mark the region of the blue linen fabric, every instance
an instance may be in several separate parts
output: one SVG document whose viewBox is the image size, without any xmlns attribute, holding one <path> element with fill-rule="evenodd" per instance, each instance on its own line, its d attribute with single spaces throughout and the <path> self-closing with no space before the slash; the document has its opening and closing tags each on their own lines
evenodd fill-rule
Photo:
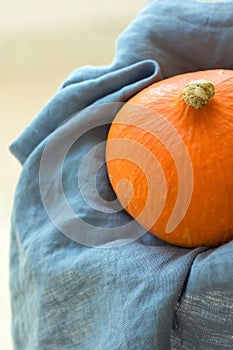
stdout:
<svg viewBox="0 0 233 350">
<path fill-rule="evenodd" d="M 172 246 L 143 231 L 124 210 L 114 211 L 116 201 L 107 177 L 104 161 L 104 147 L 109 125 L 117 110 L 131 97 L 152 83 L 164 78 L 184 72 L 215 68 L 233 69 L 233 5 L 232 1 L 208 2 L 169 0 L 160 1 L 156 0 L 148 2 L 117 40 L 115 57 L 109 66 L 101 67 L 84 66 L 74 71 L 30 124 L 9 148 L 22 164 L 22 171 L 16 190 L 12 216 L 10 285 L 12 305 L 12 327 L 14 348 L 18 350 L 90 349 L 107 350 L 139 350 L 194 349 L 217 350 L 233 348 L 233 273 L 232 264 L 233 242 L 214 248 L 204 247 L 189 249 Z M 66 209 L 57 190 L 58 165 L 60 156 L 64 157 L 62 164 L 62 184 L 66 200 L 72 208 L 76 221 Z M 92 191 L 93 182 L 104 200 L 100 201 Z M 47 145 L 51 145 L 50 156 L 46 161 L 45 153 Z M 64 233 L 66 229 L 72 231 L 70 236 Z M 77 182 L 77 174 L 81 167 L 82 171 Z M 117 233 L 124 227 L 122 236 Z M 46 172 L 41 171 L 42 163 Z M 63 146 L 68 149 L 62 153 Z"/>
</svg>

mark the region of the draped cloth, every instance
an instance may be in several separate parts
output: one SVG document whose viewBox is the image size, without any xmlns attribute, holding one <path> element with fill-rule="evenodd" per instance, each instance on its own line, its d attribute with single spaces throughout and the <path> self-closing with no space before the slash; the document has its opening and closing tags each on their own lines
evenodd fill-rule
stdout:
<svg viewBox="0 0 233 350">
<path fill-rule="evenodd" d="M 12 331 L 15 350 L 66 350 L 70 349 L 129 350 L 203 349 L 216 350 L 233 348 L 233 272 L 232 265 L 233 241 L 216 248 L 203 247 L 192 249 L 176 247 L 164 242 L 143 229 L 119 206 L 107 177 L 104 150 L 109 126 L 119 108 L 131 97 L 154 82 L 181 73 L 216 68 L 233 69 L 233 1 L 214 2 L 167 0 L 152 0 L 147 3 L 116 41 L 115 55 L 111 64 L 102 67 L 84 66 L 75 70 L 10 147 L 11 151 L 22 164 L 22 172 L 16 189 L 12 217 L 10 260 L 10 281 L 12 312 Z"/>
</svg>

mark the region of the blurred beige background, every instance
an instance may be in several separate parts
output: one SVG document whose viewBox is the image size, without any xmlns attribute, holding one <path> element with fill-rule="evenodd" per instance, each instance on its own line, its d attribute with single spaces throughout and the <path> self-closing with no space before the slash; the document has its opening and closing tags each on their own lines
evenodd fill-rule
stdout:
<svg viewBox="0 0 233 350">
<path fill-rule="evenodd" d="M 0 257 L 1 290 L 0 299 L 0 350 L 12 350 L 10 330 L 10 308 L 8 282 L 9 271 L 8 267 L 9 259 L 10 216 L 15 188 L 20 171 L 20 167 L 18 163 L 8 151 L 8 146 L 25 127 L 56 90 L 68 74 L 76 67 L 88 64 L 97 65 L 109 64 L 113 58 L 115 41 L 117 37 L 146 2 L 146 0 L 103 0 L 99 2 L 92 0 L 42 0 L 38 2 L 27 0 L 10 0 L 6 1 L 0 0 L 0 109 L 1 125 L 0 150 L 3 163 L 0 179 L 1 192 L 0 201 L 0 225 L 1 234 Z"/>
</svg>

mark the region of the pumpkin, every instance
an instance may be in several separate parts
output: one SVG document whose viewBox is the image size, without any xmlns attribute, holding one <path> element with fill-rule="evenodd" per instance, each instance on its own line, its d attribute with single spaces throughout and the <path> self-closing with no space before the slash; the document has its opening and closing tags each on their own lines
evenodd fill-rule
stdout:
<svg viewBox="0 0 233 350">
<path fill-rule="evenodd" d="M 106 145 L 106 161 L 109 180 L 121 204 L 130 215 L 144 228 L 166 242 L 183 247 L 217 246 L 233 239 L 233 70 L 216 69 L 182 74 L 157 82 L 144 89 L 126 102 L 116 115 L 110 127 Z"/>
</svg>

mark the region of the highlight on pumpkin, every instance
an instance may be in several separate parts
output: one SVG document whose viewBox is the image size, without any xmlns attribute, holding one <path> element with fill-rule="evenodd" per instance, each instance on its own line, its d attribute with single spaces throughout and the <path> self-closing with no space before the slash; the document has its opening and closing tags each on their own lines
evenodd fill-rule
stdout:
<svg viewBox="0 0 233 350">
<path fill-rule="evenodd" d="M 165 176 L 160 165 L 152 153 L 143 145 L 129 139 L 113 139 L 109 140 L 107 149 L 110 150 L 107 154 L 107 162 L 110 182 L 114 184 L 114 188 L 117 196 L 120 200 L 122 207 L 129 211 L 133 210 L 135 216 L 138 221 L 143 222 L 143 226 L 148 230 L 153 226 L 161 214 L 165 204 L 167 189 Z M 114 172 L 111 171 L 112 166 L 117 166 L 120 170 L 123 167 L 128 169 L 128 171 L 124 173 L 124 178 L 117 179 Z M 153 215 L 150 215 L 151 208 L 153 207 L 153 198 L 152 194 L 157 192 L 157 204 L 153 211 Z M 139 187 L 135 187 L 135 181 L 139 181 L 143 183 L 139 192 Z M 136 146 L 140 151 L 141 157 L 140 160 L 134 150 Z M 158 183 L 162 189 L 162 190 L 158 192 Z M 148 173 L 148 164 L 150 164 L 150 173 Z M 156 173 L 156 178 L 152 175 Z"/>
<path fill-rule="evenodd" d="M 167 201 L 167 195 L 171 195 L 170 188 L 168 192 L 167 179 L 169 174 L 167 166 L 161 157 L 153 151 L 153 145 L 158 142 L 164 149 L 164 153 L 170 160 L 170 172 L 172 170 L 177 182 L 172 191 L 175 196 L 170 202 L 169 209 L 170 216 L 166 223 L 165 231 L 168 234 L 174 230 L 182 220 L 189 206 L 192 194 L 193 186 L 193 173 L 191 160 L 186 146 L 174 127 L 161 115 L 159 115 L 149 109 L 132 104 L 126 104 L 118 114 L 118 119 L 114 121 L 109 133 L 106 150 L 106 156 L 109 179 L 118 198 L 122 206 L 145 228 L 150 231 L 155 225 L 157 221 L 163 212 Z M 125 116 L 126 113 L 129 118 L 121 120 L 121 115 Z M 169 139 L 176 140 L 172 144 Z M 152 140 L 151 145 L 146 141 Z M 185 164 L 185 173 L 183 170 Z M 151 119 L 154 123 L 150 123 Z"/>
<path fill-rule="evenodd" d="M 155 83 L 144 89 L 128 101 L 117 114 L 110 127 L 107 143 L 106 154 L 107 165 L 110 182 L 121 204 L 127 203 L 127 192 L 123 187 L 117 189 L 116 184 L 123 179 L 130 180 L 133 190 L 133 195 L 125 209 L 140 225 L 158 237 L 169 243 L 183 247 L 216 246 L 227 242 L 233 239 L 233 152 L 233 70 L 216 69 L 178 75 Z M 158 169 L 153 168 L 153 162 L 158 163 L 163 171 L 166 184 L 166 200 L 163 182 Z M 132 165 L 127 159 L 131 159 L 132 154 L 134 162 L 139 165 L 143 162 L 144 176 L 141 175 L 140 166 Z M 152 154 L 152 158 L 146 156 L 142 151 L 142 146 Z M 147 186 L 148 178 L 151 183 L 152 194 Z M 150 201 L 146 202 L 146 195 L 150 196 Z M 145 203 L 149 204 L 147 209 L 143 210 Z M 164 199 L 164 206 L 161 211 L 162 199 Z M 130 140 L 131 146 L 126 145 Z M 154 222 L 153 226 L 148 225 Z"/>
</svg>

